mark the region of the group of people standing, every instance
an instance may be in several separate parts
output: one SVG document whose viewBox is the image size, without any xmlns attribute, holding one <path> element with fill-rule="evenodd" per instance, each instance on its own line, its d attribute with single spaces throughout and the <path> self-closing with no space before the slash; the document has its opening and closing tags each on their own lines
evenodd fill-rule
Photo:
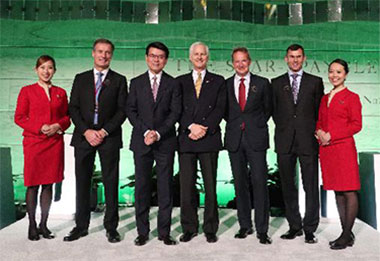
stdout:
<svg viewBox="0 0 380 261">
<path fill-rule="evenodd" d="M 54 58 L 46 55 L 39 57 L 35 68 L 39 79 L 37 83 L 22 88 L 17 103 L 15 122 L 24 129 L 24 177 L 27 188 L 26 199 L 29 222 L 28 239 L 55 238 L 46 225 L 52 197 L 52 184 L 63 180 L 63 134 L 70 124 L 70 117 L 75 127 L 71 143 L 75 151 L 76 197 L 75 226 L 63 241 L 73 241 L 87 235 L 90 221 L 90 188 L 96 151 L 99 155 L 105 192 L 105 209 L 104 225 L 108 241 L 112 243 L 121 241 L 117 228 L 119 219 L 118 210 L 119 157 L 122 146 L 122 125 L 127 117 L 133 127 L 130 148 L 133 152 L 135 171 L 135 211 L 138 236 L 133 243 L 138 246 L 146 244 L 149 239 L 149 216 L 151 193 L 151 173 L 154 162 L 157 174 L 158 208 L 158 239 L 167 245 L 179 244 L 170 234 L 173 193 L 172 183 L 174 156 L 178 150 L 180 175 L 181 224 L 183 232 L 178 241 L 188 242 L 198 235 L 199 228 L 196 183 L 199 162 L 205 189 L 205 201 L 203 231 L 208 243 L 216 242 L 219 223 L 216 185 L 218 154 L 224 148 L 228 150 L 235 187 L 238 220 L 240 228 L 234 237 L 242 239 L 254 233 L 251 214 L 252 206 L 249 186 L 253 187 L 255 234 L 261 244 L 272 244 L 272 239 L 268 236 L 269 209 L 266 152 L 269 147 L 268 119 L 272 116 L 275 123 L 275 144 L 289 229 L 281 238 L 292 239 L 305 233 L 305 243 L 317 243 L 315 233 L 319 220 L 318 151 L 320 156 L 324 188 L 335 191 L 343 233 L 335 240 L 330 242 L 331 249 L 342 249 L 355 243 L 352 228 L 358 209 L 357 191 L 360 187 L 356 150 L 353 135 L 361 130 L 361 105 L 358 95 L 348 90 L 344 84 L 348 71 L 347 63 L 339 58 L 330 63 L 328 77 L 334 89 L 325 96 L 322 78 L 304 72 L 302 67 L 306 58 L 303 47 L 297 44 L 290 45 L 286 51 L 285 60 L 289 71 L 271 81 L 250 72 L 251 57 L 247 48 L 239 47 L 232 51 L 232 62 L 235 74 L 227 80 L 207 70 L 209 47 L 200 41 L 190 45 L 189 58 L 193 67 L 191 72 L 175 78 L 163 71 L 169 57 L 169 50 L 162 42 L 152 42 L 146 48 L 145 58 L 148 70 L 130 81 L 129 93 L 126 78 L 109 68 L 115 47 L 108 39 L 97 39 L 93 45 L 94 69 L 75 75 L 69 104 L 64 90 L 53 85 L 51 80 L 56 70 Z M 299 211 L 297 186 L 295 182 L 297 159 L 300 163 L 303 185 L 306 195 L 306 210 L 303 220 Z M 40 202 L 42 216 L 38 227 L 35 218 L 38 190 L 42 187 Z M 224 118 L 226 125 L 223 147 L 220 124 Z M 180 123 L 176 132 L 175 124 Z"/>
</svg>

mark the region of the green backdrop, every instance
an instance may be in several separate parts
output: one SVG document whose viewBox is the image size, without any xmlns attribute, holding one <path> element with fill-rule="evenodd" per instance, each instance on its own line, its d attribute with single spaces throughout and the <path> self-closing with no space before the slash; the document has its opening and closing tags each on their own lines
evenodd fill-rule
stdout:
<svg viewBox="0 0 380 261">
<path fill-rule="evenodd" d="M 380 139 L 378 134 L 380 127 L 380 82 L 379 63 L 380 59 L 379 22 L 363 21 L 305 24 L 307 25 L 280 26 L 246 23 L 234 21 L 207 19 L 150 24 L 88 19 L 60 21 L 33 21 L 2 19 L 0 23 L 0 140 L 0 147 L 11 147 L 13 175 L 22 174 L 23 170 L 22 140 L 21 129 L 13 123 L 13 118 L 17 96 L 21 87 L 37 81 L 33 68 L 37 57 L 42 54 L 52 55 L 56 60 L 58 70 L 53 80 L 54 84 L 63 87 L 69 94 L 73 79 L 76 73 L 92 68 L 91 46 L 94 40 L 100 37 L 109 38 L 116 46 L 112 64 L 113 69 L 127 76 L 128 81 L 146 70 L 144 58 L 145 46 L 152 41 L 163 41 L 170 49 L 170 57 L 165 70 L 174 76 L 186 73 L 191 69 L 188 59 L 188 48 L 193 41 L 202 41 L 210 46 L 210 55 L 209 70 L 221 74 L 227 78 L 233 74 L 230 58 L 232 47 L 245 46 L 250 49 L 253 60 L 251 70 L 259 75 L 270 78 L 277 76 L 285 72 L 287 67 L 283 59 L 286 47 L 292 43 L 300 43 L 305 47 L 307 58 L 305 70 L 323 77 L 327 91 L 331 88 L 327 79 L 327 64 L 332 60 L 339 57 L 349 61 L 351 70 L 346 86 L 359 94 L 363 105 L 363 129 L 356 137 L 358 151 L 380 151 Z M 235 196 L 232 184 L 225 184 L 232 178 L 227 154 L 224 150 L 220 155 L 218 173 L 218 196 L 219 204 L 224 205 Z M 126 177 L 134 174 L 132 153 L 128 149 L 131 130 L 131 125 L 127 121 L 123 126 L 124 147 L 121 152 L 121 170 L 120 185 L 130 182 Z M 275 154 L 273 150 L 273 123 L 270 121 L 271 148 L 268 152 L 268 163 L 272 168 L 275 164 Z M 23 200 L 24 192 L 22 185 L 22 175 L 18 175 L 15 182 L 16 199 Z M 120 202 L 132 203 L 133 199 L 133 189 L 124 189 L 120 191 Z M 174 170 L 178 170 L 177 162 Z M 72 132 L 72 126 L 67 132 Z"/>
</svg>

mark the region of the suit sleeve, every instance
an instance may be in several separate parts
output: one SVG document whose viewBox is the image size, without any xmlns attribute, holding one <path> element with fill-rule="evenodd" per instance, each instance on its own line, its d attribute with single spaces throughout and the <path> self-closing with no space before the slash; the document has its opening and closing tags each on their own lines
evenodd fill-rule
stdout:
<svg viewBox="0 0 380 261">
<path fill-rule="evenodd" d="M 70 119 L 68 113 L 68 101 L 66 92 L 62 93 L 64 94 L 62 99 L 63 101 L 61 106 L 63 107 L 61 109 L 63 117 L 62 118 L 58 120 L 58 123 L 61 127 L 62 131 L 64 131 L 69 128 L 70 124 L 71 124 Z"/>
<path fill-rule="evenodd" d="M 319 107 L 321 103 L 321 100 L 324 94 L 324 87 L 323 82 L 321 78 L 318 78 L 318 82 L 317 87 L 315 94 L 315 119 L 318 119 L 319 111 Z"/>
<path fill-rule="evenodd" d="M 167 117 L 163 124 L 158 128 L 157 129 L 158 133 L 162 136 L 165 136 L 173 127 L 177 121 L 178 121 L 181 114 L 181 105 L 182 97 L 180 88 L 176 83 L 176 81 L 173 81 L 173 88 L 170 106 L 170 113 Z"/>
<path fill-rule="evenodd" d="M 16 124 L 25 130 L 31 133 L 38 135 L 42 126 L 45 123 L 31 120 L 29 116 L 30 101 L 27 90 L 24 88 L 22 88 L 18 97 L 16 110 L 15 113 L 14 119 Z"/>
<path fill-rule="evenodd" d="M 226 107 L 227 103 L 227 94 L 226 85 L 224 79 L 223 79 L 219 87 L 217 95 L 217 101 L 215 106 L 211 113 L 208 116 L 205 121 L 205 126 L 209 128 L 207 132 L 214 133 L 218 130 L 219 126 L 219 125 L 225 114 Z"/>
<path fill-rule="evenodd" d="M 139 116 L 138 109 L 138 100 L 137 93 L 136 89 L 138 88 L 138 84 L 135 79 L 133 79 L 130 85 L 130 89 L 125 108 L 126 114 L 132 126 L 142 131 L 143 135 L 149 129 L 144 123 Z"/>
<path fill-rule="evenodd" d="M 272 100 L 272 117 L 274 122 L 277 123 L 277 100 L 276 85 L 275 81 L 272 79 L 270 87 L 271 88 Z"/>
<path fill-rule="evenodd" d="M 118 130 L 125 120 L 126 119 L 125 106 L 128 94 L 127 91 L 127 83 L 126 79 L 123 75 L 120 79 L 119 84 L 117 101 L 115 101 L 117 104 L 117 108 L 116 112 L 112 118 L 106 123 L 105 123 L 103 127 L 110 135 L 116 130 Z"/>
<path fill-rule="evenodd" d="M 346 126 L 342 126 L 341 128 L 335 128 L 331 131 L 330 132 L 331 138 L 331 142 L 333 142 L 341 139 L 348 138 L 352 136 L 360 131 L 362 127 L 362 118 L 361 109 L 362 109 L 359 97 L 359 96 L 355 94 L 350 97 L 348 105 L 347 103 L 348 111 L 348 117 Z"/>
<path fill-rule="evenodd" d="M 76 74 L 73 84 L 70 96 L 69 109 L 69 114 L 76 128 L 78 129 L 79 133 L 84 134 L 84 133 L 89 127 L 84 120 L 81 115 L 80 108 L 80 77 Z"/>
<path fill-rule="evenodd" d="M 273 100 L 272 102 L 273 96 L 272 91 L 272 87 L 268 80 L 265 80 L 264 91 L 264 106 L 265 120 L 268 121 L 271 116 L 273 112 Z"/>
</svg>

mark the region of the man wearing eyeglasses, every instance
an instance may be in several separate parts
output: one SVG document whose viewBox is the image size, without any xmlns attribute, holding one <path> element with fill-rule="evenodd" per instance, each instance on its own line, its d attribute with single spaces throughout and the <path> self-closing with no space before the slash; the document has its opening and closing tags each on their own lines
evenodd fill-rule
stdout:
<svg viewBox="0 0 380 261">
<path fill-rule="evenodd" d="M 167 47 L 161 42 L 152 42 L 146 48 L 146 53 L 145 57 L 148 68 L 148 71 L 131 80 L 130 91 L 127 101 L 126 112 L 133 127 L 130 148 L 134 152 L 135 174 L 135 202 L 136 222 L 138 235 L 134 242 L 138 246 L 145 245 L 149 238 L 149 212 L 151 201 L 151 191 L 153 168 L 154 161 L 157 180 L 158 206 L 158 239 L 167 245 L 176 245 L 177 243 L 170 235 L 172 204 L 172 179 L 173 173 L 174 153 L 177 148 L 177 142 L 175 128 L 175 124 L 179 119 L 181 111 L 181 95 L 178 87 L 176 87 L 175 80 L 169 75 L 163 71 L 168 59 L 169 51 Z"/>
</svg>

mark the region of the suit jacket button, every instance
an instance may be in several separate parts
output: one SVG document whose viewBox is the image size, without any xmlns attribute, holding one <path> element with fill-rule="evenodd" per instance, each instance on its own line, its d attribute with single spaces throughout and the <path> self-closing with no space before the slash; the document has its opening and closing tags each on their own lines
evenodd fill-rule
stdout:
<svg viewBox="0 0 380 261">
<path fill-rule="evenodd" d="M 204 122 L 206 118 L 204 117 L 202 119 Z"/>
<path fill-rule="evenodd" d="M 213 108 L 211 107 L 213 106 L 209 105 L 209 109 Z"/>
<path fill-rule="evenodd" d="M 292 116 L 295 118 L 298 116 L 296 115 Z"/>
</svg>

